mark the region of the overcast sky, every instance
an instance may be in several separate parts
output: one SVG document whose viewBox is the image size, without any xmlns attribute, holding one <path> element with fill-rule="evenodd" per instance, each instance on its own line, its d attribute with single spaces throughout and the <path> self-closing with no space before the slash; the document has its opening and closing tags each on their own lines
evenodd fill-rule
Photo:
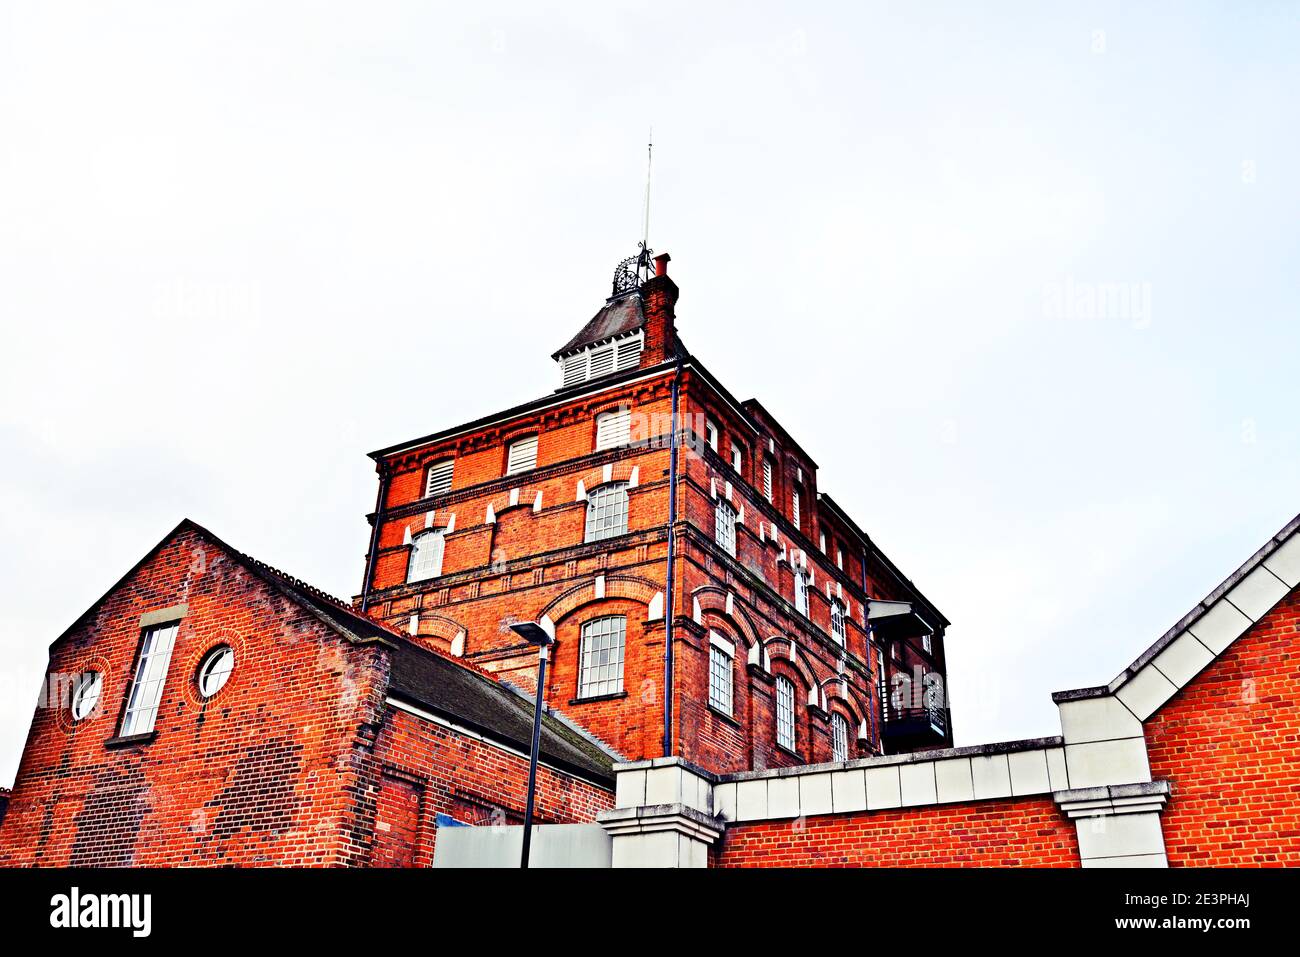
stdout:
<svg viewBox="0 0 1300 957">
<path fill-rule="evenodd" d="M 366 452 L 537 397 L 559 384 L 549 355 L 601 306 L 614 266 L 639 239 L 647 127 L 656 140 L 651 246 L 672 253 L 682 339 L 738 396 L 758 396 L 821 464 L 820 481 L 950 618 L 949 658 L 958 744 L 1060 733 L 1050 691 L 1107 682 L 1300 509 L 1298 276 L 1300 43 L 1297 3 L 1035 4 L 601 4 L 259 3 L 0 3 L 0 630 L 0 784 L 12 781 L 51 641 L 182 517 L 192 517 L 239 547 L 343 597 L 359 590 L 376 479 Z"/>
</svg>

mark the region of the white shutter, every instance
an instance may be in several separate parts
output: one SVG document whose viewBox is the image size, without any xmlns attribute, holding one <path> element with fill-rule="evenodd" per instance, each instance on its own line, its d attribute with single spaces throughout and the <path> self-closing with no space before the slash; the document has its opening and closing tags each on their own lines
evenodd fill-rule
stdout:
<svg viewBox="0 0 1300 957">
<path fill-rule="evenodd" d="M 515 442 L 509 448 L 506 474 L 511 475 L 531 470 L 536 467 L 537 443 L 537 437 L 533 436 Z"/>
<path fill-rule="evenodd" d="M 611 344 L 600 348 L 592 350 L 590 354 L 590 361 L 589 378 L 595 378 L 614 371 L 615 357 L 615 347 Z"/>
<path fill-rule="evenodd" d="M 639 331 L 636 336 L 631 338 L 622 340 L 617 343 L 617 352 L 616 367 L 619 371 L 638 366 L 643 348 L 643 336 Z"/>
<path fill-rule="evenodd" d="M 792 520 L 796 528 L 801 528 L 800 517 L 800 498 L 798 490 L 792 492 Z"/>
<path fill-rule="evenodd" d="M 425 493 L 426 497 L 444 494 L 451 490 L 454 468 L 454 459 L 448 459 L 434 463 L 429 467 Z"/>
<path fill-rule="evenodd" d="M 628 444 L 630 437 L 630 409 L 624 408 L 616 411 L 604 413 L 597 417 L 597 425 L 595 449 L 600 450 L 622 446 Z"/>
<path fill-rule="evenodd" d="M 583 382 L 587 377 L 587 366 L 588 354 L 584 352 L 564 358 L 562 362 L 562 386 L 570 386 Z"/>
<path fill-rule="evenodd" d="M 773 484 L 772 465 L 770 460 L 765 458 L 763 462 L 762 472 L 763 492 L 767 500 L 771 502 L 773 498 Z"/>
</svg>

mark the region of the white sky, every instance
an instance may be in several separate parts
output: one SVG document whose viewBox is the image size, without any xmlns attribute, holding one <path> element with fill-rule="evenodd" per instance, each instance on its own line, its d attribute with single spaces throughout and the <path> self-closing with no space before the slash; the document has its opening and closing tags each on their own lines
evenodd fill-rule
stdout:
<svg viewBox="0 0 1300 957">
<path fill-rule="evenodd" d="M 958 744 L 1059 732 L 1049 692 L 1107 681 L 1300 509 L 1297 419 L 1300 36 L 1296 4 L 1070 4 L 1070 13 L 1031 4 L 566 4 L 562 6 L 388 3 L 0 3 L 0 453 L 0 784 L 15 773 L 49 643 L 180 518 L 189 515 L 239 547 L 344 597 L 358 591 L 375 486 L 367 451 L 537 397 L 558 384 L 549 354 L 600 306 L 614 265 L 639 239 L 646 127 L 657 140 L 651 244 L 672 254 L 683 340 L 739 396 L 758 395 L 822 465 L 820 480 L 953 621 L 948 648 Z M 1123 287 L 1136 297 L 1090 308 L 1088 293 Z"/>
</svg>

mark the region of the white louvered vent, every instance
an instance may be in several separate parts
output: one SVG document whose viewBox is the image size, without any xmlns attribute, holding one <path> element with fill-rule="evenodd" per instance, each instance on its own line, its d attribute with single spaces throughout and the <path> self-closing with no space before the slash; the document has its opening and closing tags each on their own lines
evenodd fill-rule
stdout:
<svg viewBox="0 0 1300 957">
<path fill-rule="evenodd" d="M 533 436 L 521 439 L 510 445 L 508 455 L 506 474 L 511 475 L 531 470 L 536 467 L 537 447 L 537 436 Z"/>
<path fill-rule="evenodd" d="M 630 437 L 630 409 L 624 408 L 618 410 L 604 413 L 597 417 L 597 424 L 595 448 L 600 450 L 622 446 L 628 444 Z"/>
<path fill-rule="evenodd" d="M 454 459 L 448 459 L 433 463 L 429 468 L 427 475 L 425 497 L 445 494 L 451 489 L 454 470 Z"/>
<path fill-rule="evenodd" d="M 644 330 L 638 330 L 633 334 L 608 342 L 590 347 L 580 352 L 560 359 L 563 387 L 573 386 L 610 373 L 638 367 L 644 346 Z"/>
<path fill-rule="evenodd" d="M 773 499 L 773 484 L 772 465 L 771 460 L 765 458 L 763 462 L 762 471 L 762 476 L 763 494 L 770 503 Z"/>
</svg>

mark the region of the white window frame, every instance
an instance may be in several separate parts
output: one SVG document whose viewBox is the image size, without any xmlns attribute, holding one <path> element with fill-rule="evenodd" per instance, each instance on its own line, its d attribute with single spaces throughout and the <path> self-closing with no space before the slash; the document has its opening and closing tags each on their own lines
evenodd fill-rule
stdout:
<svg viewBox="0 0 1300 957">
<path fill-rule="evenodd" d="M 445 494 L 451 490 L 454 478 L 455 458 L 444 458 L 431 463 L 426 473 L 425 498 Z"/>
<path fill-rule="evenodd" d="M 794 567 L 794 597 L 796 610 L 805 616 L 809 614 L 808 582 L 806 574 L 802 569 Z"/>
<path fill-rule="evenodd" d="M 710 643 L 708 702 L 709 706 L 728 716 L 733 716 L 734 700 L 734 674 L 735 644 L 715 633 L 710 632 Z"/>
<path fill-rule="evenodd" d="M 921 638 L 923 650 L 928 654 L 932 654 L 933 652 L 932 634 L 926 633 Z"/>
<path fill-rule="evenodd" d="M 413 537 L 408 559 L 407 584 L 434 579 L 441 576 L 445 552 L 445 535 L 442 529 L 425 530 Z M 426 554 L 424 549 L 434 549 Z"/>
<path fill-rule="evenodd" d="M 706 442 L 712 450 L 717 451 L 719 443 L 719 431 L 717 425 L 711 420 L 706 418 L 705 423 L 705 434 Z"/>
<path fill-rule="evenodd" d="M 596 418 L 596 428 L 595 451 L 625 446 L 630 443 L 631 419 L 631 410 L 629 406 L 600 413 Z"/>
<path fill-rule="evenodd" d="M 521 474 L 536 469 L 538 436 L 532 435 L 519 438 L 509 444 L 507 451 L 507 465 L 505 475 Z"/>
<path fill-rule="evenodd" d="M 587 504 L 584 541 L 588 543 L 600 541 L 626 534 L 628 530 L 628 486 L 626 482 L 614 482 L 599 486 L 587 493 Z"/>
<path fill-rule="evenodd" d="M 776 739 L 778 746 L 794 752 L 796 747 L 795 696 L 794 683 L 784 675 L 778 675 L 775 684 L 775 703 Z"/>
<path fill-rule="evenodd" d="M 157 715 L 165 688 L 170 662 L 179 628 L 179 621 L 144 628 L 131 685 L 119 732 L 122 738 L 153 732 Z"/>
<path fill-rule="evenodd" d="M 596 698 L 623 692 L 627 620 L 625 616 L 603 616 L 586 622 L 582 625 L 580 640 L 578 699 Z"/>
<path fill-rule="evenodd" d="M 731 463 L 734 471 L 739 474 L 743 474 L 743 450 L 738 446 L 733 444 L 731 448 Z"/>
<path fill-rule="evenodd" d="M 94 670 L 84 672 L 77 678 L 70 703 L 70 710 L 73 721 L 79 722 L 93 716 L 97 708 L 102 694 L 103 680 L 102 673 Z"/>
<path fill-rule="evenodd" d="M 197 679 L 200 695 L 205 700 L 213 697 L 224 688 L 233 672 L 236 663 L 234 650 L 231 646 L 223 644 L 211 649 L 203 658 L 200 664 Z"/>
<path fill-rule="evenodd" d="M 732 504 L 723 497 L 719 497 L 715 505 L 715 542 L 729 555 L 734 558 L 737 553 L 736 529 L 737 513 Z"/>
<path fill-rule="evenodd" d="M 831 626 L 832 637 L 841 647 L 845 647 L 847 643 L 846 611 L 839 601 L 832 600 L 830 604 Z"/>
<path fill-rule="evenodd" d="M 849 748 L 849 722 L 840 712 L 833 712 L 831 716 L 831 741 L 832 761 L 841 762 L 849 760 L 850 753 Z"/>
</svg>

